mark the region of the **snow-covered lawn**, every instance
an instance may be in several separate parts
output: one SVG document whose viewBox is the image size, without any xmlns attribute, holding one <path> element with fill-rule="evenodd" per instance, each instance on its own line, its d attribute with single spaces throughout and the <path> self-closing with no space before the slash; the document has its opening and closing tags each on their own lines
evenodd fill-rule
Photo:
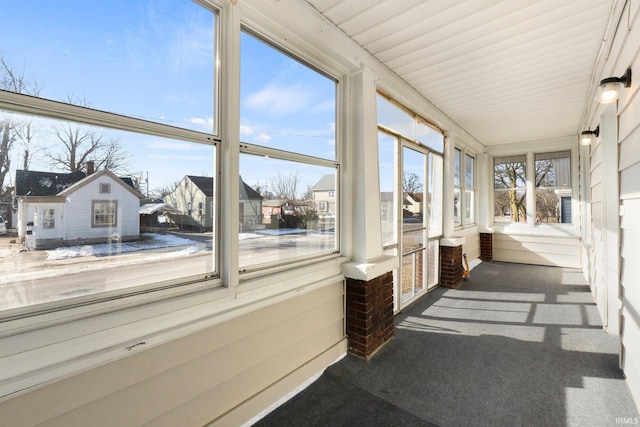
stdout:
<svg viewBox="0 0 640 427">
<path fill-rule="evenodd" d="M 113 255 L 130 252 L 179 246 L 188 246 L 195 252 L 198 250 L 196 241 L 191 240 L 167 234 L 143 233 L 140 240 L 131 242 L 98 244 L 90 245 L 79 245 L 67 247 L 60 247 L 53 250 L 47 251 L 47 260 L 58 260 L 90 256 L 100 256 Z"/>
</svg>

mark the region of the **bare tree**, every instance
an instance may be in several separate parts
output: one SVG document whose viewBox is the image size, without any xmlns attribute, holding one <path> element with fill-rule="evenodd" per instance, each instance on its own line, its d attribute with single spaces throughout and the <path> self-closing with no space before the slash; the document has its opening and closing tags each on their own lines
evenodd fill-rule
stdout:
<svg viewBox="0 0 640 427">
<path fill-rule="evenodd" d="M 293 201 L 297 200 L 300 186 L 300 179 L 297 172 L 290 172 L 288 176 L 280 173 L 270 181 L 269 189 L 276 198 Z"/>
<path fill-rule="evenodd" d="M 119 140 L 111 138 L 105 138 L 103 134 L 88 125 L 69 123 L 54 126 L 53 133 L 61 144 L 57 144 L 53 147 L 45 150 L 44 154 L 52 167 L 72 172 L 85 169 L 86 161 L 94 161 L 96 170 L 106 169 L 118 174 L 124 174 L 128 173 L 130 154 L 124 150 Z M 69 96 L 66 102 L 72 104 L 88 107 L 90 103 L 84 98 Z"/>
<path fill-rule="evenodd" d="M 509 211 L 504 207 L 501 208 L 503 216 L 506 212 L 510 212 L 512 222 L 520 222 L 526 220 L 526 192 L 516 190 L 520 187 L 523 187 L 526 182 L 526 164 L 522 161 L 509 161 L 511 162 L 496 163 L 494 177 L 496 189 L 509 189 L 508 194 L 508 199 Z M 505 206 L 504 195 L 505 192 L 496 191 L 496 206 L 500 203 Z"/>
<path fill-rule="evenodd" d="M 11 158 L 12 150 L 16 142 L 20 142 L 26 154 L 24 163 L 28 165 L 30 157 L 33 152 L 31 145 L 33 136 L 30 120 L 26 119 L 17 120 L 14 116 L 8 114 L 4 114 L 0 119 L 0 188 L 1 190 L 6 176 L 9 172 L 11 164 Z M 5 59 L 4 54 L 0 51 L 0 89 L 12 92 L 37 96 L 41 89 L 34 78 L 25 76 L 24 70 L 18 71 L 11 66 Z"/>
<path fill-rule="evenodd" d="M 415 193 L 419 193 L 423 191 L 423 185 L 418 175 L 414 173 L 403 173 L 403 192 L 408 193 L 414 194 Z"/>
</svg>

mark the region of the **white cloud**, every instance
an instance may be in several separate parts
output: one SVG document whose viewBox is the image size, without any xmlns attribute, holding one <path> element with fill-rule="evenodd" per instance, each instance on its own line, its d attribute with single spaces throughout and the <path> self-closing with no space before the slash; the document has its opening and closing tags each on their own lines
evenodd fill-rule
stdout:
<svg viewBox="0 0 640 427">
<path fill-rule="evenodd" d="M 309 104 L 311 99 L 311 95 L 302 85 L 280 86 L 273 84 L 269 84 L 257 92 L 248 96 L 246 100 L 246 104 L 249 108 L 263 111 L 272 115 L 285 115 L 306 108 Z"/>
<path fill-rule="evenodd" d="M 254 140 L 256 142 L 265 143 L 271 140 L 271 136 L 270 136 L 265 133 L 261 132 Z"/>
<path fill-rule="evenodd" d="M 245 136 L 249 136 L 254 135 L 255 132 L 254 132 L 253 128 L 249 125 L 240 125 L 240 135 Z"/>
<path fill-rule="evenodd" d="M 211 132 L 214 126 L 214 121 L 213 117 L 204 118 L 194 117 L 190 119 L 190 123 L 197 125 L 205 131 L 210 132 Z"/>
</svg>

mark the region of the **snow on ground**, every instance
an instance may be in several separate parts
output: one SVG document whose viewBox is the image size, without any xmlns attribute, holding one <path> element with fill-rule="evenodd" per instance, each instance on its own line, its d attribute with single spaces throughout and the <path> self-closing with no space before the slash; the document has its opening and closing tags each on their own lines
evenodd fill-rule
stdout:
<svg viewBox="0 0 640 427">
<path fill-rule="evenodd" d="M 142 233 L 139 241 L 116 243 L 112 243 L 88 245 L 81 245 L 66 247 L 60 247 L 53 250 L 47 251 L 47 260 L 58 260 L 81 257 L 92 256 L 100 256 L 113 255 L 130 252 L 179 246 L 189 246 L 197 244 L 195 241 L 171 235 L 165 235 L 153 233 Z"/>
</svg>

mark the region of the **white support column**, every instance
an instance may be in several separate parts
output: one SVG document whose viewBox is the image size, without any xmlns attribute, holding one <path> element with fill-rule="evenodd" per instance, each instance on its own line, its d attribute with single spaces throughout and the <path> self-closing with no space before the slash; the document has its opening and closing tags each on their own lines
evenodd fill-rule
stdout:
<svg viewBox="0 0 640 427">
<path fill-rule="evenodd" d="M 620 202 L 618 160 L 618 128 L 617 103 L 607 105 L 601 115 L 600 130 L 602 149 L 602 180 L 604 208 L 603 213 L 603 227 L 602 236 L 604 247 L 604 282 L 606 289 L 605 315 L 603 320 L 605 331 L 615 335 L 619 335 L 619 312 L 621 308 L 620 289 L 620 223 L 619 210 Z"/>
<path fill-rule="evenodd" d="M 480 232 L 491 232 L 493 213 L 493 207 L 491 202 L 493 198 L 493 169 L 488 153 L 477 154 L 478 164 L 478 197 L 478 227 Z"/>
<path fill-rule="evenodd" d="M 536 218 L 535 217 L 536 212 L 535 203 L 535 178 L 534 155 L 531 151 L 526 154 L 526 194 L 525 205 L 527 213 L 526 217 L 528 226 L 530 228 L 534 226 Z"/>
<path fill-rule="evenodd" d="M 225 109 L 224 119 L 221 123 L 220 135 L 222 140 L 217 161 L 218 171 L 217 188 L 220 193 L 218 199 L 219 205 L 219 246 L 220 274 L 223 282 L 229 286 L 231 295 L 235 295 L 239 277 L 238 266 L 239 238 L 238 234 L 239 202 L 239 165 L 240 81 L 240 14 L 236 5 L 232 4 L 227 8 L 223 8 L 220 19 L 221 31 L 225 36 L 221 38 L 227 42 L 220 46 L 221 62 L 226 65 L 221 68 L 220 83 L 220 103 Z"/>
<path fill-rule="evenodd" d="M 444 166 L 443 189 L 443 235 L 445 239 L 449 239 L 453 237 L 454 233 L 454 160 L 455 143 L 456 137 L 454 133 L 449 132 L 445 134 L 444 143 Z"/>
<path fill-rule="evenodd" d="M 351 235 L 351 250 L 352 262 L 345 265 L 345 273 L 348 277 L 360 280 L 369 280 L 394 269 L 397 261 L 383 258 L 380 203 L 377 114 L 376 101 L 376 78 L 372 71 L 364 67 L 351 76 L 351 99 L 349 121 L 351 127 L 350 140 L 345 142 L 351 146 L 349 167 L 344 169 L 348 178 L 346 184 L 349 188 L 350 200 L 350 216 L 344 220 L 345 227 L 350 227 Z"/>
</svg>

